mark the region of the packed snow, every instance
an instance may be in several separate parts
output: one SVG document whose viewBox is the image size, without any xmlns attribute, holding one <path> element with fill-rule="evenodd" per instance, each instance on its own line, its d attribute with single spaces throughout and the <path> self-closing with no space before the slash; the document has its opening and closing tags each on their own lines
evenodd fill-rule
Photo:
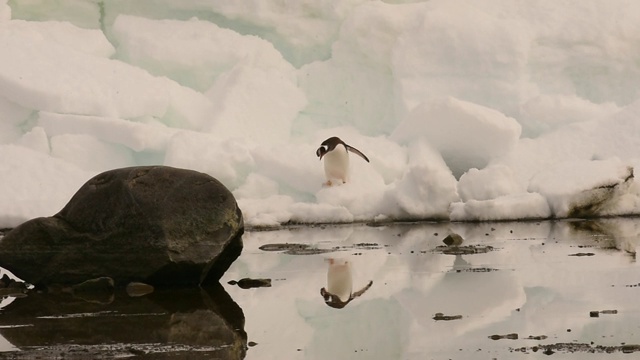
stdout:
<svg viewBox="0 0 640 360">
<path fill-rule="evenodd" d="M 587 0 L 577 2 L 493 0 L 472 3 L 462 0 L 398 1 L 301 1 L 286 4 L 276 0 L 216 3 L 158 0 L 141 2 L 77 0 L 48 1 L 0 1 L 0 228 L 13 227 L 31 218 L 56 214 L 87 179 L 111 168 L 141 165 L 165 165 L 203 171 L 220 180 L 235 194 L 248 226 L 273 226 L 293 222 L 311 223 L 434 219 L 463 221 L 554 218 L 640 214 L 640 182 L 633 176 L 640 163 L 640 2 Z M 349 183 L 326 187 L 322 164 L 314 153 L 322 141 L 336 135 L 368 156 L 370 164 L 351 154 Z"/>
</svg>

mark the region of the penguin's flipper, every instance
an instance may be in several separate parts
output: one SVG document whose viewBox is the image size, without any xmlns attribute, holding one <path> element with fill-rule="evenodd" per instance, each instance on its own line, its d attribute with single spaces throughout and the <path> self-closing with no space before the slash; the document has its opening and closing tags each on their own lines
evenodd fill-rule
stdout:
<svg viewBox="0 0 640 360">
<path fill-rule="evenodd" d="M 358 155 L 368 162 L 370 162 L 369 160 L 362 152 L 355 148 L 349 145 L 347 145 L 345 144 L 346 149 L 349 151 L 354 153 Z"/>
<path fill-rule="evenodd" d="M 356 292 L 351 294 L 351 299 L 353 299 L 362 295 L 372 286 L 373 282 L 374 281 L 370 281 L 367 285 L 358 291 Z"/>
</svg>

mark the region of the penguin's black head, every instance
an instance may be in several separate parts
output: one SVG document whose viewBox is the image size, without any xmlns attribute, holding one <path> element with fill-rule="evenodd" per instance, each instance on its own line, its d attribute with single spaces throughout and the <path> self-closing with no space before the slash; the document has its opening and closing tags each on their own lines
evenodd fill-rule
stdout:
<svg viewBox="0 0 640 360">
<path fill-rule="evenodd" d="M 328 148 L 326 145 L 322 145 L 317 149 L 316 154 L 320 159 L 321 160 L 324 155 L 328 152 Z"/>
<path fill-rule="evenodd" d="M 320 147 L 317 149 L 316 154 L 320 159 L 321 160 L 324 155 L 333 150 L 340 144 L 344 144 L 344 143 L 340 138 L 336 137 L 331 137 L 326 140 L 322 142 Z"/>
<path fill-rule="evenodd" d="M 320 292 L 324 299 L 326 305 L 333 308 L 340 309 L 344 308 L 351 300 L 343 301 L 337 296 L 328 292 L 324 287 L 322 287 Z"/>
</svg>

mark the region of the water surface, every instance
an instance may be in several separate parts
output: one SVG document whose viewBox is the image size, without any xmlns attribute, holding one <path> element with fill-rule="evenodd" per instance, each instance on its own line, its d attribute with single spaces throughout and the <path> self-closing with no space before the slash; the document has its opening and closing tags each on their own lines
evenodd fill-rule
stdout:
<svg viewBox="0 0 640 360">
<path fill-rule="evenodd" d="M 609 219 L 594 221 L 571 221 L 500 223 L 440 223 L 298 227 L 274 231 L 248 231 L 244 237 L 245 250 L 221 280 L 222 286 L 212 289 L 161 291 L 135 298 L 120 292 L 104 299 L 81 298 L 68 294 L 32 294 L 23 298 L 6 297 L 0 315 L 0 333 L 5 339 L 1 346 L 5 357 L 26 357 L 35 353 L 81 358 L 104 357 L 186 358 L 307 359 L 508 359 L 516 358 L 609 359 L 626 358 L 640 354 L 640 271 L 634 254 L 640 235 L 639 219 Z M 227 282 L 257 278 L 232 285 Z"/>
</svg>

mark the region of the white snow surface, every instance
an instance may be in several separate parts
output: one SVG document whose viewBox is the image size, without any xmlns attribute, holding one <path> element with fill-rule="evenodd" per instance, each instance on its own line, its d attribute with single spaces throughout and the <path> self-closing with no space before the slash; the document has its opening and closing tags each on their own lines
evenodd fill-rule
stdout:
<svg viewBox="0 0 640 360">
<path fill-rule="evenodd" d="M 153 0 L 144 2 L 73 0 L 0 2 L 0 228 L 14 227 L 31 218 L 56 214 L 84 182 L 103 171 L 124 166 L 163 165 L 193 169 L 215 176 L 233 192 L 249 226 L 275 226 L 289 222 L 311 223 L 432 219 L 464 221 L 640 214 L 640 183 L 633 175 L 640 163 L 640 2 L 617 0 L 554 1 L 492 0 L 477 2 L 454 0 L 367 2 L 353 0 L 281 2 L 275 1 L 219 2 Z M 326 188 L 322 164 L 314 154 L 322 141 L 336 135 L 368 156 L 369 163 L 351 154 L 349 183 Z"/>
</svg>

